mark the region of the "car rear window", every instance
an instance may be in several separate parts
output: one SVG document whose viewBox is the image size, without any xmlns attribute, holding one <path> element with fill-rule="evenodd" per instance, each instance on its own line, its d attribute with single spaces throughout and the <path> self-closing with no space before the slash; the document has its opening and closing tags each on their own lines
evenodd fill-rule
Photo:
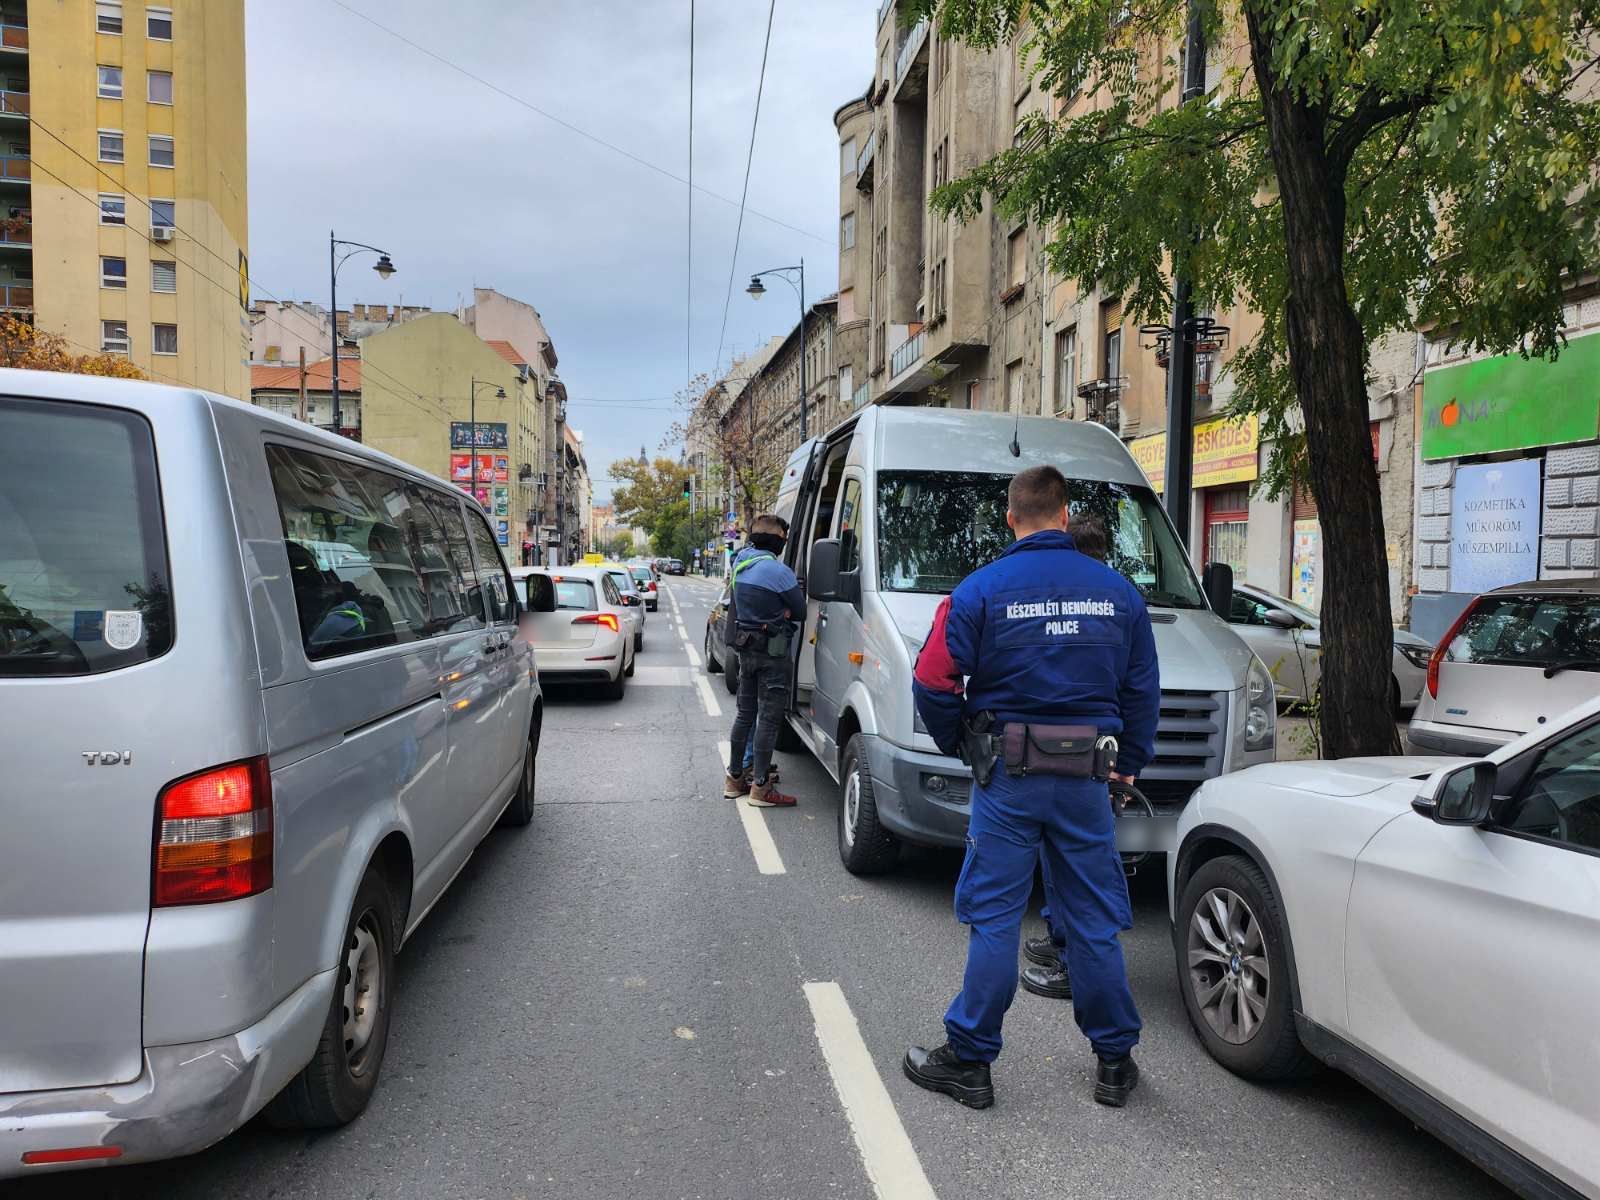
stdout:
<svg viewBox="0 0 1600 1200">
<path fill-rule="evenodd" d="M 634 580 L 638 583 L 648 584 L 652 579 L 652 575 L 648 568 L 637 568 L 631 572 Z"/>
<path fill-rule="evenodd" d="M 1496 665 L 1561 666 L 1567 669 L 1600 670 L 1600 597 L 1589 595 L 1559 596 L 1505 596 L 1481 597 L 1446 649 L 1445 661 Z"/>
<path fill-rule="evenodd" d="M 144 418 L 130 412 L 86 405 L 0 398 L 0 677 L 93 675 L 141 663 L 167 652 L 175 635 L 153 434 Z"/>
<path fill-rule="evenodd" d="M 567 578 L 556 579 L 556 590 L 557 606 L 558 610 L 571 610 L 592 611 L 596 610 L 595 585 L 588 580 Z"/>
</svg>

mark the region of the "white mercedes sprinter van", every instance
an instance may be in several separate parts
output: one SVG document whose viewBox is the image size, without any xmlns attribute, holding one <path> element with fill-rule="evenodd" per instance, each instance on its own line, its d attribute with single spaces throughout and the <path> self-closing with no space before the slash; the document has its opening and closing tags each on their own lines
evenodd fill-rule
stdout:
<svg viewBox="0 0 1600 1200">
<path fill-rule="evenodd" d="M 1022 468 L 1047 463 L 1062 469 L 1072 485 L 1072 512 L 1099 514 L 1107 530 L 1110 563 L 1138 585 L 1149 606 L 1159 655 L 1162 701 L 1154 760 L 1139 779 L 1156 816 L 1131 809 L 1119 826 L 1119 846 L 1134 854 L 1169 849 L 1178 814 L 1203 779 L 1275 758 L 1275 699 L 1270 673 L 1214 609 L 1227 610 L 1232 575 L 1215 571 L 1209 599 L 1149 482 L 1118 437 L 1099 424 L 943 409 L 875 407 L 797 449 L 784 469 L 775 511 L 791 523 L 787 555 L 809 596 L 783 749 L 808 745 L 842 790 L 838 834 L 841 859 L 852 873 L 880 872 L 895 864 L 900 842 L 955 846 L 964 843 L 970 803 L 971 772 L 960 761 L 941 755 L 914 712 L 911 683 L 915 660 L 940 602 L 971 571 L 995 558 L 1012 538 L 1004 520 L 1009 479 Z"/>
</svg>

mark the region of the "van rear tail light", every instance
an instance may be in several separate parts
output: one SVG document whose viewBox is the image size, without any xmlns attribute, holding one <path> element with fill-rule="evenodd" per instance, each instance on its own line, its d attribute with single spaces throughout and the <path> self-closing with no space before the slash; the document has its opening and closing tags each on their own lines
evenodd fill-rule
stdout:
<svg viewBox="0 0 1600 1200">
<path fill-rule="evenodd" d="M 1473 599 L 1464 609 L 1436 646 L 1428 662 L 1426 681 L 1426 687 L 1431 698 L 1437 699 L 1438 695 L 1440 669 L 1448 649 L 1479 603 L 1479 599 Z"/>
<path fill-rule="evenodd" d="M 573 625 L 591 624 L 603 626 L 615 633 L 620 631 L 619 619 L 614 613 L 587 613 L 574 618 Z"/>
<path fill-rule="evenodd" d="M 272 811 L 270 773 L 264 756 L 210 770 L 170 783 L 159 796 L 154 861 L 153 905 L 163 907 L 228 901 L 256 894 L 272 887 Z"/>
</svg>

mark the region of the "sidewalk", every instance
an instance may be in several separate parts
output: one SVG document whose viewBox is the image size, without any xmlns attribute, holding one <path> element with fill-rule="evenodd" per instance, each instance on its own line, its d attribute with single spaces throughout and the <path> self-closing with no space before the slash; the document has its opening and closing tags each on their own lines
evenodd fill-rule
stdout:
<svg viewBox="0 0 1600 1200">
<path fill-rule="evenodd" d="M 1277 761 L 1302 761 L 1318 757 L 1308 718 L 1281 712 L 1278 717 L 1277 728 Z M 1409 720 L 1408 716 L 1397 723 L 1402 750 L 1406 754 L 1416 753 L 1405 736 Z"/>
</svg>

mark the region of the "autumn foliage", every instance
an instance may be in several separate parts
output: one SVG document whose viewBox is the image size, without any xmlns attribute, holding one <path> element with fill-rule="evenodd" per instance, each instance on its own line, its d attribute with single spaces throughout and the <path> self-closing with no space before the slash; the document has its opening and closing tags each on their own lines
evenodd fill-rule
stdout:
<svg viewBox="0 0 1600 1200">
<path fill-rule="evenodd" d="M 28 322 L 10 314 L 0 314 L 0 366 L 14 368 L 72 373 L 141 380 L 146 377 L 126 356 L 110 353 L 75 354 L 70 344 L 60 335 L 38 329 Z"/>
</svg>

